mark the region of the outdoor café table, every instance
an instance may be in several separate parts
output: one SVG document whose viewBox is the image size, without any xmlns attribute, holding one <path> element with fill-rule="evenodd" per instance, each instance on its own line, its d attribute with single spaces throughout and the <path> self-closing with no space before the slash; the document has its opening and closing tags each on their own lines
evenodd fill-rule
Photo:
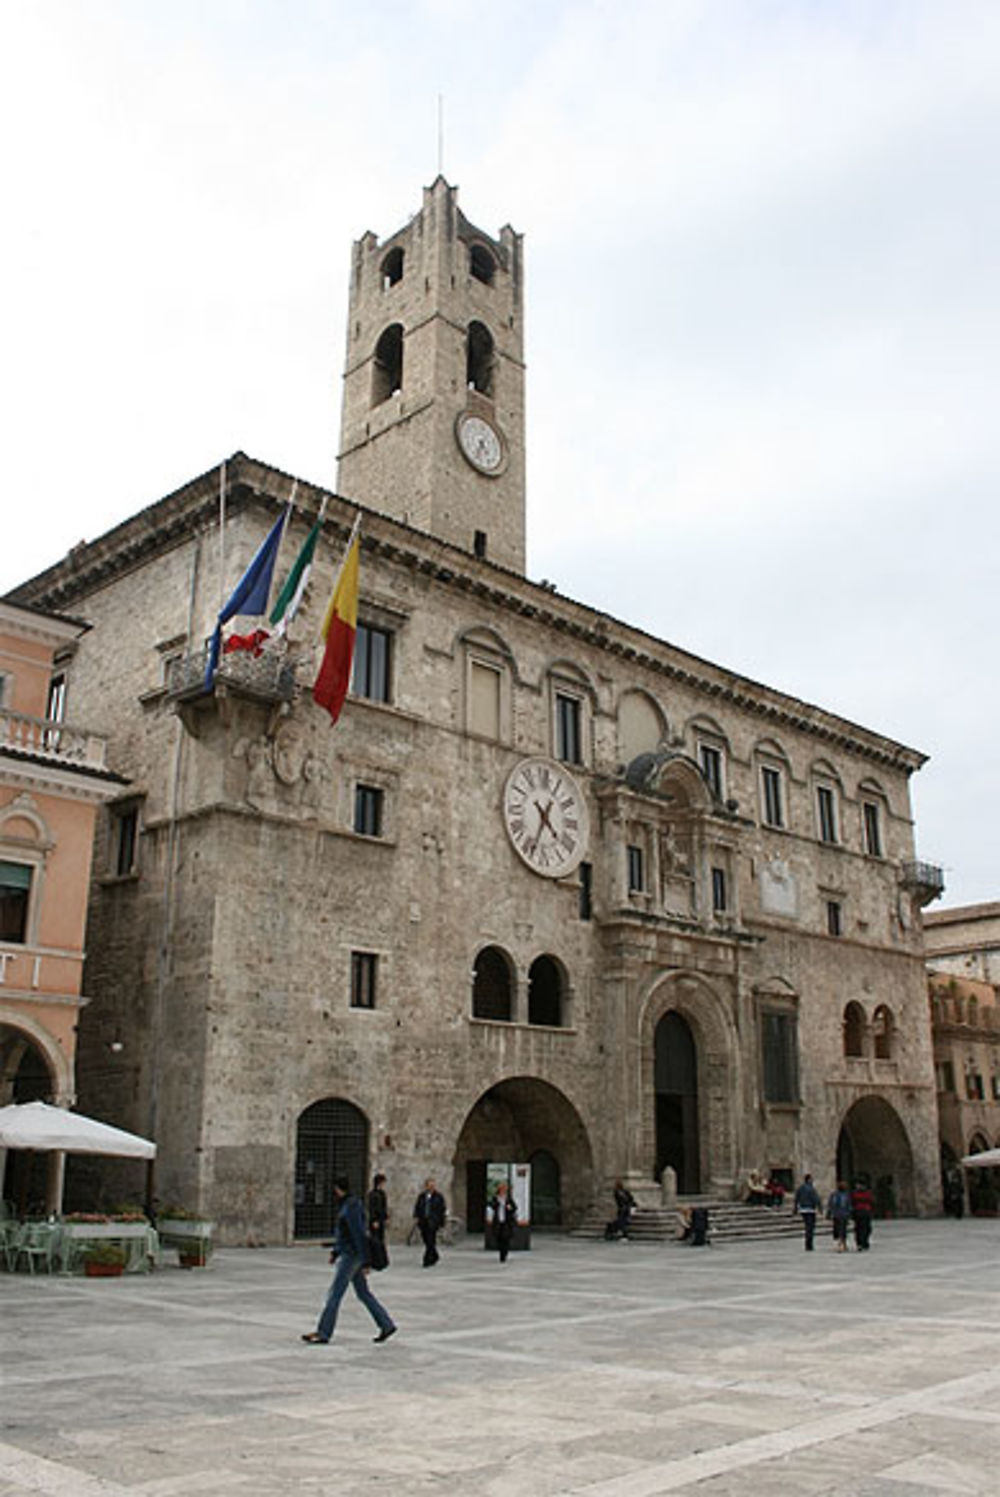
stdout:
<svg viewBox="0 0 1000 1497">
<path fill-rule="evenodd" d="M 148 1272 L 153 1268 L 159 1248 L 158 1234 L 147 1222 L 110 1222 L 104 1223 L 65 1222 L 54 1224 L 53 1230 L 60 1235 L 54 1250 L 61 1261 L 63 1273 L 84 1273 L 85 1254 L 91 1246 L 111 1242 L 121 1245 L 127 1253 L 125 1273 Z"/>
</svg>

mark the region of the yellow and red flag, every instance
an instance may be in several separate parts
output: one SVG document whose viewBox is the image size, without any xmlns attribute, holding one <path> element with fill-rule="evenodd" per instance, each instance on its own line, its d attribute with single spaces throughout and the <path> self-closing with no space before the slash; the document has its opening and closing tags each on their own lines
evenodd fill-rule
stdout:
<svg viewBox="0 0 1000 1497">
<path fill-rule="evenodd" d="M 357 624 L 359 586 L 360 516 L 355 524 L 322 626 L 321 635 L 326 644 L 320 670 L 313 688 L 313 700 L 329 712 L 332 723 L 336 723 L 341 711 L 350 680 Z"/>
</svg>

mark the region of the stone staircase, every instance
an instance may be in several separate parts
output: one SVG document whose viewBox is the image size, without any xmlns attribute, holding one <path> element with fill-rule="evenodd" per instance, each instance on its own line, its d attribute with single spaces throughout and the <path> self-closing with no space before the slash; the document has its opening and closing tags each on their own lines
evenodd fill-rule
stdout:
<svg viewBox="0 0 1000 1497">
<path fill-rule="evenodd" d="M 686 1207 L 705 1206 L 709 1212 L 709 1241 L 720 1245 L 732 1241 L 765 1240 L 802 1235 L 802 1224 L 793 1211 L 789 1198 L 780 1209 L 729 1200 L 716 1200 L 706 1197 L 681 1197 L 673 1207 L 638 1205 L 633 1213 L 629 1235 L 636 1242 L 660 1242 L 684 1246 L 679 1237 L 679 1211 Z M 614 1216 L 613 1206 L 599 1203 L 592 1205 L 584 1221 L 570 1234 L 574 1237 L 595 1240 L 603 1239 L 606 1225 Z M 830 1230 L 820 1220 L 817 1224 L 817 1237 Z"/>
</svg>

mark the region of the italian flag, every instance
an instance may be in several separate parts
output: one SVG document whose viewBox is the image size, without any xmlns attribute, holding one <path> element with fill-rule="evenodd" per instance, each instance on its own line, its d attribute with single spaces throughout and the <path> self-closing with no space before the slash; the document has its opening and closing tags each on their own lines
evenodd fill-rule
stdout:
<svg viewBox="0 0 1000 1497">
<path fill-rule="evenodd" d="M 322 526 L 322 513 L 311 529 L 301 549 L 269 616 L 269 621 L 273 628 L 275 638 L 281 638 L 287 631 L 298 610 L 310 577 L 315 552 Z"/>
<path fill-rule="evenodd" d="M 314 701 L 329 712 L 332 724 L 338 721 L 350 680 L 357 624 L 359 584 L 360 514 L 352 531 L 348 546 L 321 629 L 325 647 L 322 663 L 313 690 Z"/>
</svg>

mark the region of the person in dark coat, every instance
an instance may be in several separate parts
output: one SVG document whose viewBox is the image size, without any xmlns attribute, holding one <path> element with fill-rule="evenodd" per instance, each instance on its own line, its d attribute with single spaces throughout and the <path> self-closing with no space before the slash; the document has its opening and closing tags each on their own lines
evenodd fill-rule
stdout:
<svg viewBox="0 0 1000 1497">
<path fill-rule="evenodd" d="M 870 1244 L 875 1203 L 873 1192 L 865 1182 L 856 1182 L 851 1193 L 851 1208 L 854 1224 L 856 1247 L 859 1252 L 868 1251 Z"/>
<path fill-rule="evenodd" d="M 632 1194 L 624 1185 L 619 1177 L 614 1183 L 613 1191 L 616 1213 L 615 1220 L 610 1224 L 606 1236 L 610 1239 L 617 1237 L 627 1241 L 630 1237 L 630 1225 L 632 1213 L 635 1208 L 635 1200 Z"/>
<path fill-rule="evenodd" d="M 446 1205 L 444 1197 L 437 1189 L 434 1178 L 428 1178 L 423 1189 L 416 1199 L 413 1215 L 418 1224 L 424 1244 L 423 1266 L 427 1268 L 435 1265 L 440 1259 L 436 1244 L 437 1234 L 445 1224 L 446 1216 Z"/>
<path fill-rule="evenodd" d="M 813 1183 L 811 1174 L 806 1174 L 794 1197 L 794 1213 L 800 1215 L 803 1223 L 805 1250 L 812 1252 L 817 1214 L 821 1207 L 821 1198 Z"/>
<path fill-rule="evenodd" d="M 385 1188 L 386 1178 L 383 1173 L 376 1173 L 373 1179 L 372 1189 L 368 1192 L 367 1207 L 368 1229 L 373 1268 L 380 1269 L 388 1265 L 388 1254 L 385 1242 L 385 1236 L 389 1217 L 387 1199 Z"/>
<path fill-rule="evenodd" d="M 826 1212 L 827 1218 L 831 1219 L 835 1250 L 841 1252 L 847 1251 L 847 1232 L 851 1211 L 851 1197 L 845 1182 L 838 1181 L 836 1188 L 831 1192 L 827 1202 Z"/>
<path fill-rule="evenodd" d="M 517 1211 L 516 1204 L 510 1195 L 507 1183 L 501 1180 L 487 1207 L 487 1220 L 492 1223 L 500 1263 L 506 1263 L 516 1223 Z"/>
<path fill-rule="evenodd" d="M 338 1207 L 334 1245 L 331 1257 L 337 1267 L 316 1330 L 302 1335 L 302 1340 L 313 1345 L 326 1345 L 333 1337 L 340 1304 L 349 1286 L 353 1288 L 357 1297 L 369 1312 L 378 1327 L 376 1342 L 384 1342 L 395 1334 L 397 1328 L 388 1312 L 368 1287 L 368 1240 L 363 1207 L 360 1198 L 351 1194 L 348 1178 L 341 1176 L 335 1180 L 333 1188 L 334 1199 Z"/>
</svg>

